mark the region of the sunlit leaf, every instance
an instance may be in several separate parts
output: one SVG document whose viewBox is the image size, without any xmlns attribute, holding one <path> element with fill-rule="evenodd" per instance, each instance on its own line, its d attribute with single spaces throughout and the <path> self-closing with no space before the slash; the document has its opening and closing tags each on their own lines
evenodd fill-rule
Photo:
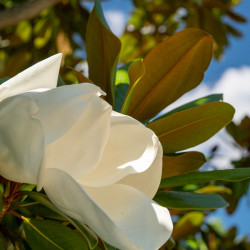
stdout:
<svg viewBox="0 0 250 250">
<path fill-rule="evenodd" d="M 195 212 L 190 212 L 188 213 L 178 220 L 179 221 L 175 224 L 172 236 L 174 239 L 178 241 L 178 240 L 183 239 L 190 235 L 194 235 L 195 233 L 200 231 L 200 227 L 202 224 L 204 220 L 205 216 L 202 212 L 198 212 L 194 211 Z"/>
<path fill-rule="evenodd" d="M 189 184 L 203 183 L 216 180 L 230 181 L 233 182 L 245 180 L 250 178 L 250 168 L 237 168 L 239 169 L 218 170 L 203 172 L 191 173 L 183 175 L 170 177 L 162 180 L 160 186 L 163 187 L 170 187 L 181 186 Z"/>
<path fill-rule="evenodd" d="M 162 178 L 165 178 L 186 173 L 195 171 L 199 169 L 206 161 L 205 157 L 202 153 L 198 152 L 188 152 L 184 153 L 172 156 L 163 156 L 163 167 Z"/>
<path fill-rule="evenodd" d="M 96 0 L 94 8 L 91 13 L 89 17 L 88 22 L 86 33 L 86 45 L 87 59 L 89 67 L 89 77 L 95 84 L 99 85 L 102 89 L 107 95 L 107 102 L 113 103 L 115 80 L 115 76 L 118 58 L 119 52 L 121 47 L 121 43 L 119 39 L 112 33 L 104 17 L 101 6 L 100 1 Z"/>
<path fill-rule="evenodd" d="M 146 120 L 154 116 L 164 108 L 173 102 L 185 93 L 197 86 L 203 78 L 204 72 L 207 68 L 210 62 L 212 55 L 213 39 L 206 33 L 197 29 L 187 29 L 180 32 L 158 45 L 150 51 L 143 62 L 145 66 L 145 73 L 137 85 L 133 94 L 130 105 L 128 109 L 128 114 L 141 121 Z"/>
<path fill-rule="evenodd" d="M 120 56 L 120 60 L 123 62 L 128 62 L 132 60 L 133 60 L 138 57 L 138 49 L 139 41 L 132 35 L 128 33 L 125 33 L 121 38 L 122 46 Z"/>
<path fill-rule="evenodd" d="M 121 112 L 125 114 L 127 113 L 131 100 L 132 97 L 138 83 L 145 73 L 145 67 L 142 61 L 140 60 L 136 60 L 138 61 L 134 61 L 130 66 L 128 70 L 129 80 L 130 78 L 130 83 L 129 87 L 128 94 L 125 99 Z"/>
<path fill-rule="evenodd" d="M 232 194 L 232 190 L 229 188 L 222 186 L 216 186 L 212 185 L 210 186 L 206 186 L 195 191 L 195 192 L 200 193 L 223 193 Z"/>
<path fill-rule="evenodd" d="M 206 104 L 191 109 L 185 110 L 152 122 L 147 125 L 148 127 L 154 131 L 159 138 L 162 144 L 165 153 L 172 153 L 192 147 L 197 145 L 205 141 L 211 137 L 231 121 L 233 117 L 235 111 L 233 107 L 227 103 L 221 102 L 214 102 Z"/>
<path fill-rule="evenodd" d="M 190 209 L 206 209 L 212 209 L 225 207 L 229 205 L 222 197 L 216 194 L 198 193 L 189 192 L 169 191 L 163 192 L 165 191 L 159 191 L 154 198 L 155 201 L 159 204 L 168 208 L 175 209 L 185 209 L 183 210 Z"/>
<path fill-rule="evenodd" d="M 66 249 L 70 250 L 73 249 L 77 249 L 81 250 L 88 249 L 88 246 L 86 242 L 83 237 L 79 234 L 71 229 L 57 222 L 46 220 L 39 220 L 24 218 L 24 228 L 27 240 L 32 249 L 42 250 L 46 249 Z"/>
<path fill-rule="evenodd" d="M 30 23 L 31 22 L 29 22 L 25 20 L 26 21 L 23 21 L 19 22 L 16 28 L 16 33 L 23 41 L 24 42 L 28 42 L 30 40 L 32 33 L 32 27 Z"/>
<path fill-rule="evenodd" d="M 156 118 L 155 120 L 161 119 L 162 118 L 173 114 L 178 112 L 192 108 L 203 105 L 209 103 L 217 101 L 221 101 L 223 98 L 223 94 L 211 94 L 213 95 L 206 96 L 190 102 L 172 110 Z"/>
</svg>

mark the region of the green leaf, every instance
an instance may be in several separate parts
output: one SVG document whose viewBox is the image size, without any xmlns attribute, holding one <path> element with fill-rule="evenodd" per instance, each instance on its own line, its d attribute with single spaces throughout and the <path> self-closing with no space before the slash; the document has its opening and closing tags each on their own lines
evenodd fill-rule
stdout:
<svg viewBox="0 0 250 250">
<path fill-rule="evenodd" d="M 27 240 L 32 249 L 42 250 L 46 249 L 66 249 L 70 250 L 72 249 L 76 250 L 77 249 L 81 250 L 88 249 L 88 245 L 86 241 L 78 233 L 71 229 L 57 222 L 46 220 L 39 220 L 24 218 L 24 228 Z"/>
<path fill-rule="evenodd" d="M 158 120 L 161 119 L 165 117 L 181 111 L 196 107 L 201 106 L 201 105 L 217 101 L 219 101 L 223 100 L 223 94 L 212 94 L 198 99 L 183 105 L 160 116 L 156 119 L 154 120 Z"/>
<path fill-rule="evenodd" d="M 181 186 L 189 184 L 205 183 L 206 182 L 218 180 L 228 181 L 233 182 L 245 180 L 249 178 L 250 178 L 250 168 L 236 168 L 238 169 L 218 170 L 203 172 L 191 173 L 183 175 L 170 177 L 162 180 L 160 186 L 161 187 L 170 187 Z"/>
<path fill-rule="evenodd" d="M 114 110 L 118 112 L 120 112 L 121 109 L 123 105 L 124 100 L 127 94 L 129 87 L 129 81 L 128 70 L 129 64 L 125 64 L 123 67 L 119 68 L 116 72 L 116 76 L 115 91 Z"/>
<path fill-rule="evenodd" d="M 137 85 L 131 98 L 131 101 L 127 113 L 140 121 L 144 121 L 153 117 L 168 105 L 175 101 L 184 94 L 197 86 L 202 80 L 205 72 L 211 60 L 213 51 L 213 39 L 208 34 L 201 30 L 197 29 L 185 29 L 159 44 L 148 53 L 143 63 L 145 67 L 145 73 Z"/>
<path fill-rule="evenodd" d="M 34 200 L 39 202 L 45 206 L 58 214 L 64 218 L 65 218 L 65 221 L 67 221 L 71 223 L 75 228 L 79 230 L 80 234 L 85 238 L 88 244 L 90 249 L 94 249 L 98 243 L 98 239 L 94 232 L 85 225 L 80 223 L 73 219 L 69 217 L 62 212 L 58 209 L 50 202 L 46 196 L 40 193 L 34 192 L 24 192 L 29 195 L 28 196 Z"/>
<path fill-rule="evenodd" d="M 225 207 L 229 205 L 222 197 L 216 194 L 198 193 L 187 192 L 169 191 L 165 192 L 161 191 L 159 191 L 154 198 L 155 201 L 159 204 L 168 208 L 175 209 L 185 209 L 183 210 L 190 209 L 212 209 L 221 208 Z"/>
<path fill-rule="evenodd" d="M 148 124 L 147 127 L 154 131 L 159 138 L 162 144 L 165 154 L 173 153 L 177 151 L 183 150 L 197 145 L 207 140 L 211 137 L 231 121 L 233 117 L 235 111 L 233 107 L 227 103 L 221 102 L 214 102 L 206 104 L 186 110 L 184 110 Z"/>
<path fill-rule="evenodd" d="M 121 43 L 119 39 L 112 33 L 104 17 L 101 6 L 100 1 L 96 0 L 95 5 L 89 17 L 87 26 L 86 35 L 86 45 L 87 59 L 89 67 L 89 77 L 95 84 L 99 85 L 102 89 L 107 95 L 107 101 L 112 104 L 113 103 L 115 82 L 115 77 L 118 58 L 121 47 Z"/>
<path fill-rule="evenodd" d="M 40 202 L 32 202 L 30 203 L 24 203 L 20 205 L 19 206 L 19 213 L 26 217 L 33 218 L 36 216 L 38 216 L 45 219 L 48 219 L 62 221 L 66 221 L 66 219 L 57 213 L 39 203 Z"/>
<path fill-rule="evenodd" d="M 34 184 L 23 184 L 20 189 L 20 191 L 31 191 L 37 186 Z"/>
<path fill-rule="evenodd" d="M 190 172 L 198 170 L 206 161 L 205 157 L 202 153 L 193 151 L 194 152 L 187 152 L 176 155 L 164 155 L 163 158 L 163 166 L 162 177 L 163 179 L 172 176 L 179 175 Z"/>
<path fill-rule="evenodd" d="M 123 103 L 129 88 L 129 84 L 123 83 L 121 83 L 115 86 L 115 99 L 114 110 L 118 112 L 120 112 L 123 105 Z"/>
<path fill-rule="evenodd" d="M 34 184 L 23 184 L 20 189 L 20 191 L 31 191 L 37 186 Z M 20 203 L 23 203 L 27 197 L 28 196 L 23 196 L 21 199 Z"/>
<path fill-rule="evenodd" d="M 5 77 L 0 79 L 0 84 L 1 84 L 10 79 L 9 77 Z"/>
</svg>

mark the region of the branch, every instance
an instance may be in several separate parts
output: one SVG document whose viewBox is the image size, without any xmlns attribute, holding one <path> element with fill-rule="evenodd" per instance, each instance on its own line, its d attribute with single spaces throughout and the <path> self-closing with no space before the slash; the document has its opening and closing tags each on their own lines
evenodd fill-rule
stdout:
<svg viewBox="0 0 250 250">
<path fill-rule="evenodd" d="M 0 30 L 12 25 L 16 25 L 19 22 L 25 20 L 29 20 L 37 16 L 45 9 L 53 6 L 62 1 L 60 0 L 32 0 L 13 8 L 2 11 L 0 11 Z"/>
</svg>

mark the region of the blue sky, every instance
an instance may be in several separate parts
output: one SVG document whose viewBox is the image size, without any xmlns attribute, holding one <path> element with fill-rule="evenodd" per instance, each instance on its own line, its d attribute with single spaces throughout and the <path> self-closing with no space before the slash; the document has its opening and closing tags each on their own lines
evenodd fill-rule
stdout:
<svg viewBox="0 0 250 250">
<path fill-rule="evenodd" d="M 244 35 L 243 39 L 239 38 L 230 37 L 230 46 L 225 52 L 224 57 L 220 62 L 213 60 L 211 63 L 206 73 L 204 80 L 206 82 L 214 82 L 218 80 L 226 69 L 230 67 L 238 68 L 244 65 L 250 65 L 250 0 L 243 0 L 235 9 L 236 12 L 240 13 L 249 20 L 247 23 L 235 24 L 233 25 L 238 28 Z"/>
<path fill-rule="evenodd" d="M 185 95 L 176 103 L 172 105 L 169 109 L 202 96 L 212 93 L 220 92 L 224 93 L 224 100 L 233 105 L 236 109 L 235 121 L 239 122 L 244 115 L 250 115 L 250 0 L 243 0 L 234 10 L 249 19 L 249 22 L 245 24 L 234 24 L 244 35 L 242 39 L 230 37 L 230 45 L 226 50 L 223 57 L 219 62 L 213 59 L 205 75 L 203 83 L 196 89 Z M 123 31 L 125 23 L 128 18 L 133 7 L 130 0 L 114 0 L 102 2 L 105 16 L 113 32 L 117 35 L 121 35 Z M 226 228 L 236 225 L 238 228 L 238 236 L 246 235 L 250 236 L 250 227 L 246 220 L 250 221 L 250 192 L 246 195 L 241 201 L 239 207 L 233 216 L 228 216 L 223 208 L 218 210 L 210 217 L 216 216 L 220 218 Z M 223 168 L 228 166 L 230 160 L 239 158 L 240 152 L 230 146 L 231 138 L 223 131 L 213 138 L 208 141 L 208 142 L 197 147 L 195 149 L 205 153 L 216 143 L 220 145 L 221 150 L 220 154 L 224 156 L 220 159 L 215 159 L 214 164 L 217 164 Z M 93 3 L 86 3 L 89 9 L 93 8 Z"/>
</svg>

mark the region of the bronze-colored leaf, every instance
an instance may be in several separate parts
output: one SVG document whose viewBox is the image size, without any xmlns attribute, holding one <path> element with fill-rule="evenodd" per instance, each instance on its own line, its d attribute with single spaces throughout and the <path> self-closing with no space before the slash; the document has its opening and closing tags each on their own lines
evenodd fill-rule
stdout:
<svg viewBox="0 0 250 250">
<path fill-rule="evenodd" d="M 147 126 L 154 131 L 159 138 L 162 144 L 165 154 L 172 153 L 186 149 L 197 145 L 205 141 L 211 137 L 230 122 L 232 119 L 235 111 L 233 107 L 229 104 L 222 102 L 214 102 L 206 104 L 200 106 L 179 112 L 174 114 L 152 122 L 147 125 Z"/>
<path fill-rule="evenodd" d="M 128 114 L 141 121 L 148 119 L 154 116 L 164 108 L 173 102 L 185 93 L 197 86 L 201 81 L 212 57 L 213 45 L 213 40 L 208 34 L 201 30 L 197 29 L 185 29 L 158 45 L 148 53 L 144 61 L 145 69 L 145 73 L 138 83 L 132 96 L 130 105 L 128 109 Z"/>
<path fill-rule="evenodd" d="M 96 0 L 94 8 L 90 14 L 87 26 L 86 35 L 86 45 L 87 59 L 89 67 L 89 77 L 95 84 L 99 85 L 106 94 L 107 101 L 112 104 L 113 102 L 114 91 L 115 81 L 115 76 L 118 58 L 119 53 L 121 48 L 121 43 L 119 39 L 112 33 L 104 17 L 101 7 L 100 1 Z"/>
<path fill-rule="evenodd" d="M 196 171 L 206 162 L 206 158 L 205 157 L 202 153 L 192 151 L 194 152 L 188 152 L 175 156 L 164 156 L 163 159 L 163 164 L 162 179 L 167 178 L 173 176 L 179 175 L 191 172 Z"/>
</svg>

